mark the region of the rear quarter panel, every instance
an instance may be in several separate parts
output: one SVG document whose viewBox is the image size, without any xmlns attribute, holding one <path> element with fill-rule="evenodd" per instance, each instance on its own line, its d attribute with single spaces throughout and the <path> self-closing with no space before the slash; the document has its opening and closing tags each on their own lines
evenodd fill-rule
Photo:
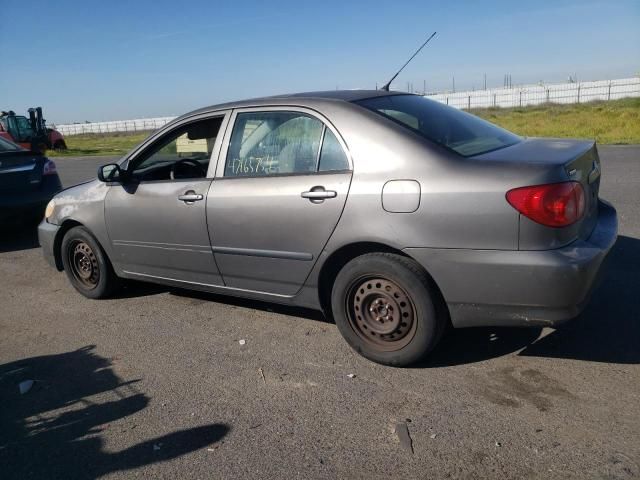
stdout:
<svg viewBox="0 0 640 480">
<path fill-rule="evenodd" d="M 326 112 L 343 136 L 353 158 L 354 166 L 352 185 L 342 218 L 327 247 L 329 252 L 346 244 L 360 241 L 379 242 L 399 249 L 413 247 L 495 249 L 517 249 L 518 235 L 518 214 L 506 201 L 504 196 L 508 185 L 521 185 L 522 172 L 502 171 L 488 163 L 478 164 L 434 145 L 393 123 L 354 105 L 335 112 Z M 384 210 L 382 203 L 382 192 L 385 182 L 399 179 L 416 180 L 420 185 L 420 201 L 418 209 L 411 213 L 392 213 Z"/>
<path fill-rule="evenodd" d="M 323 266 L 332 253 L 347 245 L 360 242 L 375 242 L 400 250 L 416 248 L 484 250 L 519 250 L 519 213 L 506 202 L 506 192 L 513 188 L 558 180 L 556 172 L 532 164 L 512 162 L 506 167 L 505 162 L 465 158 L 436 145 L 396 124 L 356 105 L 343 104 L 324 106 L 322 111 L 342 135 L 353 159 L 353 179 L 343 214 L 319 261 L 308 278 L 300 300 L 309 304 L 309 300 L 317 291 L 319 276 Z M 420 184 L 420 205 L 413 213 L 391 213 L 383 209 L 382 192 L 385 183 L 394 179 L 415 180 Z M 422 265 L 430 272 L 429 265 Z"/>
</svg>

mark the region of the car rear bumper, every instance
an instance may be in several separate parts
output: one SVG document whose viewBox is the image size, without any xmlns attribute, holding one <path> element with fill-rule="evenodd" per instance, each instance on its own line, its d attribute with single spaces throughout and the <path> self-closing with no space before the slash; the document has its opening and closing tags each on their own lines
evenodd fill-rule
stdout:
<svg viewBox="0 0 640 480">
<path fill-rule="evenodd" d="M 62 265 L 58 265 L 55 255 L 55 241 L 57 233 L 60 227 L 49 223 L 45 219 L 38 225 L 38 238 L 44 257 L 51 266 L 59 270 L 62 270 Z"/>
<path fill-rule="evenodd" d="M 440 289 L 447 303 L 454 327 L 493 326 L 554 326 L 577 316 L 587 303 L 603 261 L 617 239 L 617 218 L 615 208 L 601 200 L 597 224 L 588 240 L 578 240 L 563 248 L 543 251 L 506 251 L 450 249 L 409 248 L 404 251 L 423 265 L 432 276 Z"/>
</svg>

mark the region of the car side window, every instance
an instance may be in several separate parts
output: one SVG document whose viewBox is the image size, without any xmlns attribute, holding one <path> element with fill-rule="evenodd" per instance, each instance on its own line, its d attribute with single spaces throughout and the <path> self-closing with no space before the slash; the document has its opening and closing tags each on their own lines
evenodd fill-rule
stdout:
<svg viewBox="0 0 640 480">
<path fill-rule="evenodd" d="M 128 170 L 132 177 L 140 181 L 146 181 L 178 179 L 205 178 L 214 145 L 222 122 L 223 117 L 217 117 L 187 124 L 169 133 L 149 147 L 147 151 L 138 156 Z"/>
<path fill-rule="evenodd" d="M 349 163 L 345 153 L 341 145 L 338 141 L 334 133 L 330 129 L 326 128 L 321 149 L 318 170 L 323 172 L 330 171 L 338 171 L 349 170 Z"/>
<path fill-rule="evenodd" d="M 339 156 L 336 146 L 341 152 L 342 148 L 333 135 L 321 121 L 309 115 L 298 112 L 274 111 L 270 112 L 238 113 L 231 136 L 224 173 L 225 177 L 261 176 L 291 174 L 314 173 L 318 171 L 318 163 L 323 154 L 326 158 L 324 170 L 334 170 L 333 165 L 340 164 Z M 321 147 L 323 135 L 326 139 L 329 132 L 336 144 Z M 344 164 L 340 165 L 340 170 L 344 169 Z"/>
</svg>

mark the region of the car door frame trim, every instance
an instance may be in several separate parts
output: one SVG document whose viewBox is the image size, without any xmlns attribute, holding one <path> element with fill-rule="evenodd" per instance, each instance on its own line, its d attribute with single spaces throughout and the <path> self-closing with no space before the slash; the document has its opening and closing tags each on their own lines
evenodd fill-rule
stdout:
<svg viewBox="0 0 640 480">
<path fill-rule="evenodd" d="M 120 160 L 116 162 L 120 167 L 126 170 L 132 161 L 136 161 L 139 156 L 145 153 L 148 148 L 154 144 L 160 139 L 180 128 L 188 124 L 199 121 L 222 117 L 222 121 L 211 153 L 205 179 L 213 179 L 217 170 L 217 164 L 220 157 L 220 153 L 227 130 L 233 109 L 231 108 L 225 108 L 223 109 L 189 114 L 183 117 L 179 117 L 157 130 Z"/>
<path fill-rule="evenodd" d="M 247 176 L 224 176 L 231 137 L 239 114 L 246 113 L 290 112 L 295 112 L 304 114 L 312 117 L 320 121 L 324 126 L 322 141 L 324 138 L 324 134 L 327 128 L 332 131 L 346 156 L 349 166 L 348 172 L 353 172 L 354 164 L 350 151 L 346 142 L 338 130 L 324 114 L 312 108 L 293 105 L 265 105 L 261 106 L 248 106 L 233 108 L 228 118 L 226 130 L 218 156 L 216 169 L 214 177 L 214 181 L 218 181 L 224 179 L 257 177 L 258 178 L 268 178 L 273 175 Z M 325 172 L 318 172 L 316 168 L 316 172 L 299 172 L 303 174 L 317 174 Z M 297 173 L 288 173 L 281 176 L 294 175 Z M 322 142 L 318 150 L 321 151 L 322 147 Z M 335 173 L 331 171 L 326 173 Z"/>
</svg>

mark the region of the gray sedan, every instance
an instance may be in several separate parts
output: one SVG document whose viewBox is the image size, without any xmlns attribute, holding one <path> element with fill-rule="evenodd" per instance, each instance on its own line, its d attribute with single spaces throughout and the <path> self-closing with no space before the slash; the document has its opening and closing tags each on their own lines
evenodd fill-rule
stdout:
<svg viewBox="0 0 640 480">
<path fill-rule="evenodd" d="M 65 270 L 72 285 L 87 298 L 101 298 L 111 295 L 125 278 L 319 309 L 334 319 L 346 342 L 365 357 L 380 363 L 402 366 L 418 361 L 435 347 L 446 326 L 551 326 L 576 316 L 586 303 L 600 266 L 616 239 L 617 223 L 615 208 L 598 198 L 600 162 L 594 142 L 520 137 L 475 117 L 419 96 L 381 91 L 330 91 L 264 98 L 213 106 L 186 114 L 156 132 L 116 164 L 101 166 L 96 180 L 60 192 L 50 203 L 38 233 L 45 256 L 57 270 Z"/>
</svg>

